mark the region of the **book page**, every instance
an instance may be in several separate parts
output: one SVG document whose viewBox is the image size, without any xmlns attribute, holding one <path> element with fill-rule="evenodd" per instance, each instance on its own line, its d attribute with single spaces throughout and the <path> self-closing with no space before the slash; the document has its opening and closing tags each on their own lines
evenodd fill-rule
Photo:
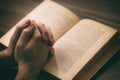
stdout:
<svg viewBox="0 0 120 80">
<path fill-rule="evenodd" d="M 79 71 L 84 67 L 87 63 L 97 52 L 97 51 L 101 49 L 104 45 L 116 32 L 116 30 L 109 28 L 104 25 L 98 23 L 94 21 L 89 20 L 85 19 L 87 20 L 82 20 L 72 28 L 62 37 L 56 42 L 54 46 L 55 48 L 55 55 L 50 60 L 46 66 L 45 69 L 49 72 L 57 76 L 63 80 L 71 80 L 77 73 Z"/>
<path fill-rule="evenodd" d="M 48 0 L 46 0 L 37 7 L 35 9 L 19 22 L 19 23 L 26 19 L 36 20 L 34 21 L 39 22 L 41 22 L 47 26 L 49 26 L 51 29 L 53 33 L 53 35 L 56 41 L 58 39 L 67 31 L 74 25 L 79 21 L 79 18 L 73 13 L 67 9 L 60 5 L 52 1 Z M 10 38 L 12 35 L 15 29 L 15 27 L 18 25 L 15 25 L 9 32 L 2 37 L 0 42 L 6 46 L 8 46 L 10 39 Z"/>
</svg>

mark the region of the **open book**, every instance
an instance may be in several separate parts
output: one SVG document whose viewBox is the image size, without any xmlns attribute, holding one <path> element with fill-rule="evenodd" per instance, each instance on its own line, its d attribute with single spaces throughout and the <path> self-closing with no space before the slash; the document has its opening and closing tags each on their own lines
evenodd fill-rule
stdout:
<svg viewBox="0 0 120 80">
<path fill-rule="evenodd" d="M 91 78 L 108 60 L 112 57 L 119 48 L 120 44 L 119 43 L 119 39 L 118 35 L 117 30 L 111 28 L 105 25 L 95 21 L 88 19 L 82 19 L 82 20 L 69 10 L 58 4 L 52 1 L 48 0 L 43 2 L 30 13 L 19 22 L 19 23 L 25 19 L 29 19 L 34 20 L 37 22 L 41 22 L 50 27 L 52 31 L 56 42 L 54 46 L 55 50 L 55 55 L 50 59 L 46 65 L 45 64 L 44 70 L 62 80 L 87 80 Z M 17 25 L 17 23 L 13 28 L 6 33 L 0 40 L 0 43 L 7 47 L 9 44 L 10 39 Z"/>
</svg>

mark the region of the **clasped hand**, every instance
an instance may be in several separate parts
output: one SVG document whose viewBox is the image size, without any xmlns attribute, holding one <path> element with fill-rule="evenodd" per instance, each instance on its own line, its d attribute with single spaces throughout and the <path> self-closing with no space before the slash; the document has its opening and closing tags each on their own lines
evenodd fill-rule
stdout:
<svg viewBox="0 0 120 80">
<path fill-rule="evenodd" d="M 7 49 L 3 51 L 3 52 L 8 59 L 12 61 L 9 62 L 16 63 L 18 64 L 18 72 L 16 78 L 16 80 L 36 80 L 40 71 L 46 62 L 46 61 L 48 57 L 48 55 L 53 53 L 53 49 L 52 47 L 54 43 L 54 41 L 52 33 L 50 29 L 51 28 L 46 28 L 44 24 L 40 23 L 36 23 L 35 21 L 27 20 L 21 23 L 16 26 L 16 29 L 12 37 L 11 38 L 10 43 Z"/>
</svg>

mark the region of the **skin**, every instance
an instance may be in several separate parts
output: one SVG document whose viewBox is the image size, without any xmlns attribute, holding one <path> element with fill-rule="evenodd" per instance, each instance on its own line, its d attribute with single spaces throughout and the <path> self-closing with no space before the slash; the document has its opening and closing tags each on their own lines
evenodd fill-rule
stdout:
<svg viewBox="0 0 120 80">
<path fill-rule="evenodd" d="M 39 73 L 45 64 L 48 58 L 48 55 L 53 54 L 53 50 L 54 51 L 52 47 L 54 43 L 54 41 L 52 33 L 50 29 L 46 28 L 44 24 L 40 23 L 37 23 L 33 21 L 27 20 L 22 23 L 18 25 L 10 41 L 9 47 L 5 50 L 0 53 L 1 58 L 0 62 L 4 61 L 2 60 L 6 61 L 7 65 L 6 65 L 7 67 L 8 63 L 15 65 L 16 63 L 18 66 L 18 72 L 16 77 L 15 80 L 37 80 Z M 0 65 L 0 66 L 4 65 L 5 67 L 5 64 Z"/>
<path fill-rule="evenodd" d="M 25 21 L 18 25 L 17 26 L 15 31 L 10 40 L 10 42 L 8 48 L 0 52 L 0 61 L 1 65 L 0 63 L 0 69 L 11 67 L 17 65 L 17 64 L 14 59 L 14 50 L 17 42 L 23 29 L 28 26 L 29 20 L 25 20 Z"/>
</svg>

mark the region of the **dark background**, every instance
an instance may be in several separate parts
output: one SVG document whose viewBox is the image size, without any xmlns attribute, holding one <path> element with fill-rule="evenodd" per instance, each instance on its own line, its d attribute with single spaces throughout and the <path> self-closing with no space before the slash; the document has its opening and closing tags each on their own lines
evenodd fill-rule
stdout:
<svg viewBox="0 0 120 80">
<path fill-rule="evenodd" d="M 120 1 L 118 0 L 53 0 L 55 1 L 71 10 L 72 11 L 76 14 L 82 19 L 83 18 L 88 18 L 96 20 L 114 28 L 120 31 Z M 41 0 L 0 0 L 0 38 L 3 35 L 13 26 L 25 16 L 31 11 L 38 5 L 43 1 Z M 103 66 L 97 74 L 95 74 L 91 80 L 120 80 L 120 51 L 119 51 Z M 1 73 L 0 71 L 0 80 L 13 80 L 14 77 L 17 71 L 17 69 L 12 70 L 10 69 L 9 69 Z M 43 80 L 51 80 L 51 77 L 46 73 L 43 70 L 40 75 L 40 79 Z M 54 79 L 52 79 L 52 80 L 56 80 Z"/>
</svg>

